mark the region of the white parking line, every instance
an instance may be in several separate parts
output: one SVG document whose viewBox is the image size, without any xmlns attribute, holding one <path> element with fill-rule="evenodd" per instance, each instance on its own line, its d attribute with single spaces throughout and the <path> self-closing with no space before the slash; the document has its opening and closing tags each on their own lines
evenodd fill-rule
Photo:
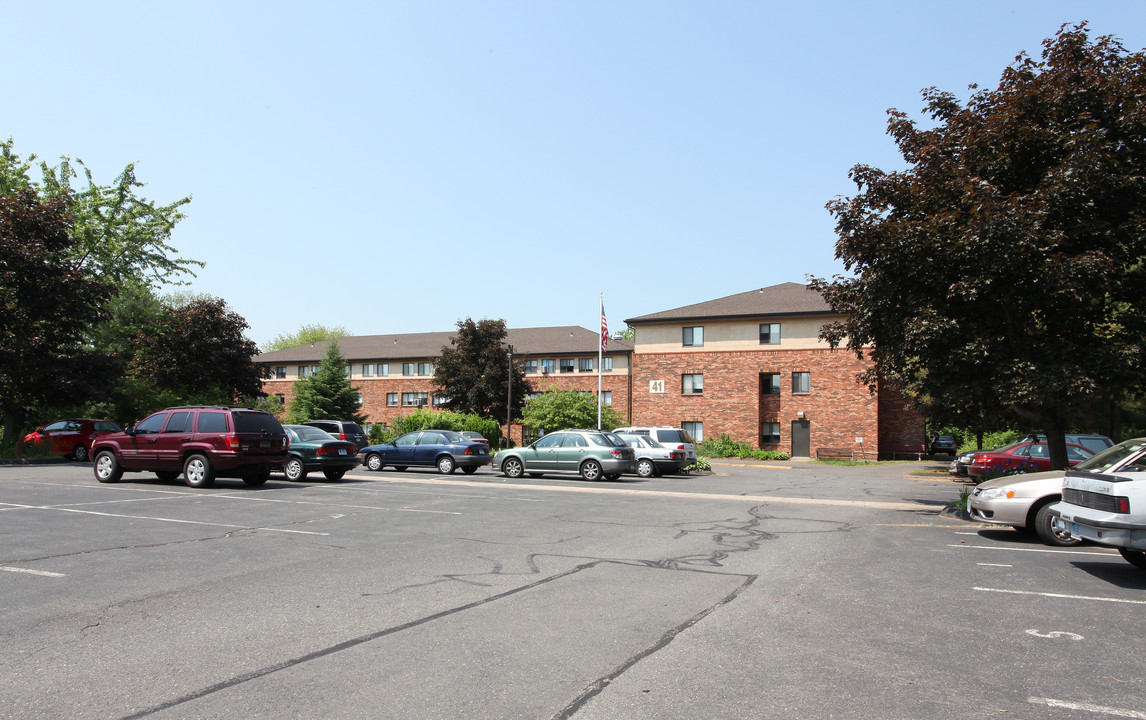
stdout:
<svg viewBox="0 0 1146 720">
<path fill-rule="evenodd" d="M 1030 552 L 1060 554 L 1083 555 L 1092 555 L 1106 557 L 1118 554 L 1115 550 L 1105 551 L 1060 550 L 1048 548 L 1025 548 L 1002 546 L 986 546 L 959 544 L 949 544 L 948 547 L 961 548 L 993 550 L 1003 550 L 1015 552 Z"/>
<path fill-rule="evenodd" d="M 65 574 L 53 572 L 14 567 L 0 566 L 0 571 L 4 571 L 11 572 L 29 574 L 46 577 L 66 577 Z"/>
<path fill-rule="evenodd" d="M 1014 590 L 993 588 L 973 587 L 974 590 L 978 591 L 1020 595 L 1027 595 L 1054 598 L 1099 601 L 1117 603 L 1146 605 L 1146 600 L 1135 600 L 1095 596 L 1085 596 L 1043 592 Z"/>
<path fill-rule="evenodd" d="M 1078 710 L 1095 713 L 1127 718 L 1133 718 L 1141 720 L 1146 720 L 1146 713 L 1138 711 L 1097 705 L 1086 703 L 1077 703 L 1047 698 L 1029 697 L 1028 702 L 1032 704 L 1043 705 L 1050 707 Z"/>
<path fill-rule="evenodd" d="M 980 566 L 996 567 L 1000 567 L 1009 568 L 1014 566 L 1009 564 L 986 563 L 976 563 Z"/>
<path fill-rule="evenodd" d="M 7 504 L 13 508 L 31 509 L 73 513 L 107 517 L 111 517 L 183 524 L 197 525 L 236 529 L 259 530 L 297 534 L 328 536 L 330 533 L 295 530 L 270 527 L 237 525 L 158 517 L 108 513 L 59 507 L 43 506 L 35 506 Z"/>
</svg>

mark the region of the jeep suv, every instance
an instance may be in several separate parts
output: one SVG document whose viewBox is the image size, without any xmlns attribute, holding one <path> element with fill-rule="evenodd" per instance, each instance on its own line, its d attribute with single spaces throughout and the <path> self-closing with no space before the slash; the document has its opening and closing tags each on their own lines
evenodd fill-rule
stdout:
<svg viewBox="0 0 1146 720">
<path fill-rule="evenodd" d="M 310 420 L 301 424 L 319 428 L 342 440 L 354 443 L 360 451 L 369 444 L 367 436 L 363 429 L 356 422 L 333 420 Z"/>
<path fill-rule="evenodd" d="M 289 459 L 287 434 L 277 419 L 263 411 L 246 408 L 213 406 L 185 406 L 166 409 L 152 414 L 125 431 L 100 437 L 93 442 L 94 475 L 102 483 L 116 482 L 128 471 L 153 472 L 162 480 L 169 481 L 177 478 L 181 471 L 187 485 L 196 488 L 210 487 L 217 477 L 242 478 L 247 485 L 256 486 L 264 484 L 273 468 L 281 466 Z"/>
</svg>

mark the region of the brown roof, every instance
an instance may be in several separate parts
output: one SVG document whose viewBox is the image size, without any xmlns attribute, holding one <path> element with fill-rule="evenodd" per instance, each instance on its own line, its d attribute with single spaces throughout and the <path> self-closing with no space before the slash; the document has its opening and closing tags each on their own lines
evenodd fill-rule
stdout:
<svg viewBox="0 0 1146 720">
<path fill-rule="evenodd" d="M 440 332 L 342 337 L 337 340 L 341 354 L 348 361 L 377 360 L 410 360 L 436 358 L 457 334 L 457 330 L 448 332 Z M 508 329 L 506 342 L 514 347 L 515 355 L 583 355 L 597 352 L 600 339 L 599 333 L 577 326 Z M 263 353 L 254 357 L 255 363 L 275 363 L 320 362 L 325 356 L 329 340 L 315 343 Z M 632 341 L 610 338 L 606 355 L 631 353 L 633 349 Z"/>
<path fill-rule="evenodd" d="M 632 325 L 668 321 L 725 319 L 753 317 L 831 314 L 832 310 L 820 294 L 801 283 L 784 283 L 717 299 L 629 319 L 624 321 Z"/>
</svg>

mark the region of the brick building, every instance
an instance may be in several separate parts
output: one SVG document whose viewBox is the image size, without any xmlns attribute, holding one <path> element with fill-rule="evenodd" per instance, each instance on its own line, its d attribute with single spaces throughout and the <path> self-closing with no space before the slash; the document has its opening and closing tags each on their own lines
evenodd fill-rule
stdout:
<svg viewBox="0 0 1146 720">
<path fill-rule="evenodd" d="M 922 415 L 910 409 L 902 397 L 883 387 L 874 395 L 855 378 L 869 366 L 846 349 L 832 350 L 818 337 L 821 326 L 838 318 L 819 294 L 801 284 L 787 283 L 626 320 L 636 331 L 633 360 L 632 413 L 637 423 L 685 427 L 697 440 L 724 434 L 758 448 L 782 450 L 796 457 L 816 455 L 821 449 L 887 455 L 893 448 L 925 443 Z"/>
<path fill-rule="evenodd" d="M 340 352 L 347 361 L 349 378 L 361 396 L 361 411 L 369 423 L 389 423 L 424 406 L 436 407 L 440 398 L 435 394 L 434 367 L 443 347 L 448 346 L 455 331 L 389 335 L 349 336 L 338 339 Z M 506 343 L 513 346 L 515 360 L 524 361 L 527 379 L 540 391 L 548 389 L 573 389 L 596 394 L 598 387 L 597 363 L 600 335 L 581 326 L 508 329 Z M 269 371 L 271 377 L 263 381 L 263 393 L 279 396 L 287 405 L 292 400 L 294 382 L 316 372 L 330 343 L 326 341 L 256 355 L 255 362 Z M 630 384 L 633 345 L 628 340 L 610 339 L 607 351 L 602 358 L 601 387 L 603 402 L 631 421 Z M 521 441 L 521 427 L 514 426 L 513 439 Z"/>
</svg>

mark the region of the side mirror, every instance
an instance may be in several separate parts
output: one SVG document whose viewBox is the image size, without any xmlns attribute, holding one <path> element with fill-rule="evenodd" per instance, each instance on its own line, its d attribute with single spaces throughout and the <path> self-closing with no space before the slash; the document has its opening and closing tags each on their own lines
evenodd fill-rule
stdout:
<svg viewBox="0 0 1146 720">
<path fill-rule="evenodd" d="M 123 432 L 128 435 L 133 437 L 137 434 L 134 426 L 128 426 Z"/>
</svg>

